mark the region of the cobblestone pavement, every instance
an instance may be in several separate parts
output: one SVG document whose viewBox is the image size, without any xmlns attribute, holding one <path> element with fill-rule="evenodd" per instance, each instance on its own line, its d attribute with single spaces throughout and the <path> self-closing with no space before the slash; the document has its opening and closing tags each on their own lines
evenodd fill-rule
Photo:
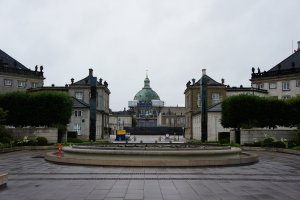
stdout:
<svg viewBox="0 0 300 200">
<path fill-rule="evenodd" d="M 144 199 L 163 200 L 170 200 L 223 199 L 237 200 L 244 199 L 278 199 L 282 200 L 293 199 L 300 199 L 300 156 L 294 155 L 270 152 L 257 152 L 260 157 L 260 161 L 254 164 L 245 166 L 188 168 L 175 168 L 109 167 L 59 165 L 47 162 L 43 158 L 44 151 L 21 151 L 9 153 L 0 154 L 0 171 L 6 171 L 10 174 L 7 188 L 0 190 L 0 200 L 77 200 L 81 199 L 90 200 L 94 199 L 117 200 L 121 199 L 132 200 Z"/>
</svg>

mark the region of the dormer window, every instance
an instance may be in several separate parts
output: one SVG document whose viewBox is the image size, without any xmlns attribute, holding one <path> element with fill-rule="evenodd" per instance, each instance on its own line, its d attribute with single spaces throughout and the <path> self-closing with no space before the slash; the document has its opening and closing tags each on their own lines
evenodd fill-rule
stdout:
<svg viewBox="0 0 300 200">
<path fill-rule="evenodd" d="M 83 92 L 75 92 L 75 98 L 81 100 L 83 100 Z"/>
</svg>

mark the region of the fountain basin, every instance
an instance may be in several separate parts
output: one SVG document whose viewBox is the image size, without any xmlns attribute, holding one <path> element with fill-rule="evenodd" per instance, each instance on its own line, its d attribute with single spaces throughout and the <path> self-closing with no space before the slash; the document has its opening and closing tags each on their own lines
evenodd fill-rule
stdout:
<svg viewBox="0 0 300 200">
<path fill-rule="evenodd" d="M 45 159 L 53 162 L 69 164 L 91 165 L 108 166 L 130 166 L 153 167 L 183 167 L 206 166 L 213 166 L 236 165 L 252 163 L 259 161 L 257 155 L 248 153 L 243 153 L 240 148 L 233 147 L 213 146 L 206 147 L 206 146 L 191 147 L 170 145 L 163 145 L 157 146 L 153 145 L 127 146 L 126 145 L 122 146 L 111 145 L 107 146 L 82 146 L 78 146 L 68 147 L 64 147 L 62 156 L 58 156 L 57 152 L 50 152 L 46 154 Z"/>
</svg>

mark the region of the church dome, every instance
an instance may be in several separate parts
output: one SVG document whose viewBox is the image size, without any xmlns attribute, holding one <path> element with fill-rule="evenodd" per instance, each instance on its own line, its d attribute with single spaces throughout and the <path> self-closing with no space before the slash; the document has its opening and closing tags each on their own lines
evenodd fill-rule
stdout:
<svg viewBox="0 0 300 200">
<path fill-rule="evenodd" d="M 136 100 L 140 102 L 151 102 L 153 100 L 160 100 L 160 99 L 157 93 L 151 89 L 150 85 L 150 81 L 148 77 L 148 75 L 147 75 L 144 81 L 144 87 L 135 95 L 134 100 Z"/>
</svg>

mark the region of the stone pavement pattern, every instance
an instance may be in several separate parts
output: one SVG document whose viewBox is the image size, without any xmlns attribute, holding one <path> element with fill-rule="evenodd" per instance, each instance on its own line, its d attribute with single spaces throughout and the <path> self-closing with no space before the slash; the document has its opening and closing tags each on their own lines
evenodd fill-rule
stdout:
<svg viewBox="0 0 300 200">
<path fill-rule="evenodd" d="M 48 162 L 43 159 L 43 154 L 46 151 L 21 151 L 10 153 L 0 154 L 0 171 L 7 171 L 9 175 L 8 187 L 0 191 L 0 200 L 77 200 L 81 199 L 90 200 L 94 199 L 115 200 L 123 199 L 128 200 L 150 199 L 159 200 L 172 200 L 180 199 L 185 200 L 208 199 L 228 199 L 232 200 L 249 199 L 300 199 L 300 156 L 294 155 L 270 152 L 257 152 L 260 156 L 260 162 L 252 165 L 244 166 L 192 168 L 174 168 L 110 167 L 84 166 L 74 166 L 58 165 Z"/>
</svg>

